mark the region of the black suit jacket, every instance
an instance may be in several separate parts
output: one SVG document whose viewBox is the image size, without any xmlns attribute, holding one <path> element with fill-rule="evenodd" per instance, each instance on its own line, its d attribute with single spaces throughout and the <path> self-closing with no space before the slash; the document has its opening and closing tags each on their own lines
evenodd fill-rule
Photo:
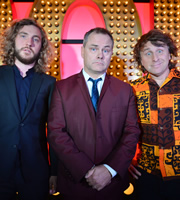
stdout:
<svg viewBox="0 0 180 200">
<path fill-rule="evenodd" d="M 55 81 L 56 79 L 43 73 L 35 73 L 31 84 L 27 106 L 23 116 L 21 117 L 16 89 L 13 67 L 9 66 L 0 66 L 0 95 L 1 93 L 0 102 L 0 163 L 0 180 L 5 180 L 10 179 L 15 172 L 18 163 L 21 168 L 23 175 L 26 180 L 37 180 L 47 179 L 49 175 L 48 153 L 47 149 L 46 130 L 46 126 L 48 111 L 51 95 Z M 21 149 L 19 151 L 18 145 Z"/>
</svg>

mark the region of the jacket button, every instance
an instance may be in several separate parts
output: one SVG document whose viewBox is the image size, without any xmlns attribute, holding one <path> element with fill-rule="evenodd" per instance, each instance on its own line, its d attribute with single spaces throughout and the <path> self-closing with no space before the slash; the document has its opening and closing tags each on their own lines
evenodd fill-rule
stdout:
<svg viewBox="0 0 180 200">
<path fill-rule="evenodd" d="M 20 126 L 23 127 L 24 125 L 24 123 L 20 123 Z"/>
</svg>

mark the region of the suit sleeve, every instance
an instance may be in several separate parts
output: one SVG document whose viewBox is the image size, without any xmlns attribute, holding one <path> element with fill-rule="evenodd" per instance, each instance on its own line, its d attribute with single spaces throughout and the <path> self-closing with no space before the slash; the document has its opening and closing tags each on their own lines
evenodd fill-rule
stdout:
<svg viewBox="0 0 180 200">
<path fill-rule="evenodd" d="M 70 173 L 75 181 L 77 182 L 81 180 L 85 175 L 90 168 L 94 165 L 92 161 L 85 154 L 79 150 L 73 141 L 69 133 L 68 133 L 66 121 L 66 114 L 64 109 L 62 97 L 59 89 L 55 86 L 52 97 L 50 109 L 48 117 L 48 139 L 51 146 L 55 152 L 58 158 L 64 166 Z"/>
<path fill-rule="evenodd" d="M 49 144 L 49 148 L 50 164 L 50 176 L 57 176 L 57 158 L 55 154 L 50 145 Z M 48 109 L 49 111 L 52 95 L 52 94 L 54 87 L 56 81 L 55 78 L 51 81 L 53 83 L 50 85 L 50 89 L 48 101 Z"/>
<path fill-rule="evenodd" d="M 135 154 L 136 148 L 139 138 L 140 134 L 140 130 L 138 122 L 137 113 L 137 109 L 135 99 L 135 97 L 132 91 L 132 89 L 130 86 L 129 94 L 127 97 L 128 106 L 126 118 L 125 120 L 123 132 L 122 136 L 111 153 L 109 155 L 105 161 L 106 165 L 107 164 L 115 170 L 117 171 L 117 172 L 122 179 L 127 172 L 129 166 Z"/>
</svg>

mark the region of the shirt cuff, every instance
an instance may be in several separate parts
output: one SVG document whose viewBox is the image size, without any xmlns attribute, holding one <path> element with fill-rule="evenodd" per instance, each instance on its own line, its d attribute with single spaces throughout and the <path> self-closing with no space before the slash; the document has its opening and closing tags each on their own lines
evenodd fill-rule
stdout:
<svg viewBox="0 0 180 200">
<path fill-rule="evenodd" d="M 108 165 L 107 164 L 103 164 L 108 170 L 111 174 L 113 179 L 114 176 L 116 176 L 117 172 Z"/>
</svg>

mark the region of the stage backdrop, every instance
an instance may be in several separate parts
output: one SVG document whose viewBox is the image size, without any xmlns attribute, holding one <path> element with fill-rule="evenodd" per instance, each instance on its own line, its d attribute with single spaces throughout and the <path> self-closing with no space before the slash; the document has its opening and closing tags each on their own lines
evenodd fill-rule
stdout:
<svg viewBox="0 0 180 200">
<path fill-rule="evenodd" d="M 49 67 L 49 74 L 56 77 L 58 81 L 82 70 L 83 64 L 80 51 L 84 34 L 90 29 L 96 27 L 106 27 L 113 35 L 115 44 L 110 66 L 109 65 L 108 73 L 122 80 L 127 81 L 139 78 L 142 74 L 141 72 L 135 69 L 134 63 L 132 57 L 133 55 L 132 50 L 138 38 L 144 33 L 153 28 L 154 24 L 154 6 L 153 2 L 143 3 L 135 3 L 131 0 L 127 1 L 78 0 L 70 0 L 62 1 L 48 0 L 50 1 L 36 0 L 33 2 L 15 2 L 8 0 L 1 0 L 0 13 L 1 11 L 0 20 L 1 29 L 5 29 L 13 19 L 20 19 L 26 17 L 31 17 L 36 19 L 40 23 L 47 33 L 50 41 L 54 44 L 55 50 L 55 56 L 54 60 Z"/>
</svg>

